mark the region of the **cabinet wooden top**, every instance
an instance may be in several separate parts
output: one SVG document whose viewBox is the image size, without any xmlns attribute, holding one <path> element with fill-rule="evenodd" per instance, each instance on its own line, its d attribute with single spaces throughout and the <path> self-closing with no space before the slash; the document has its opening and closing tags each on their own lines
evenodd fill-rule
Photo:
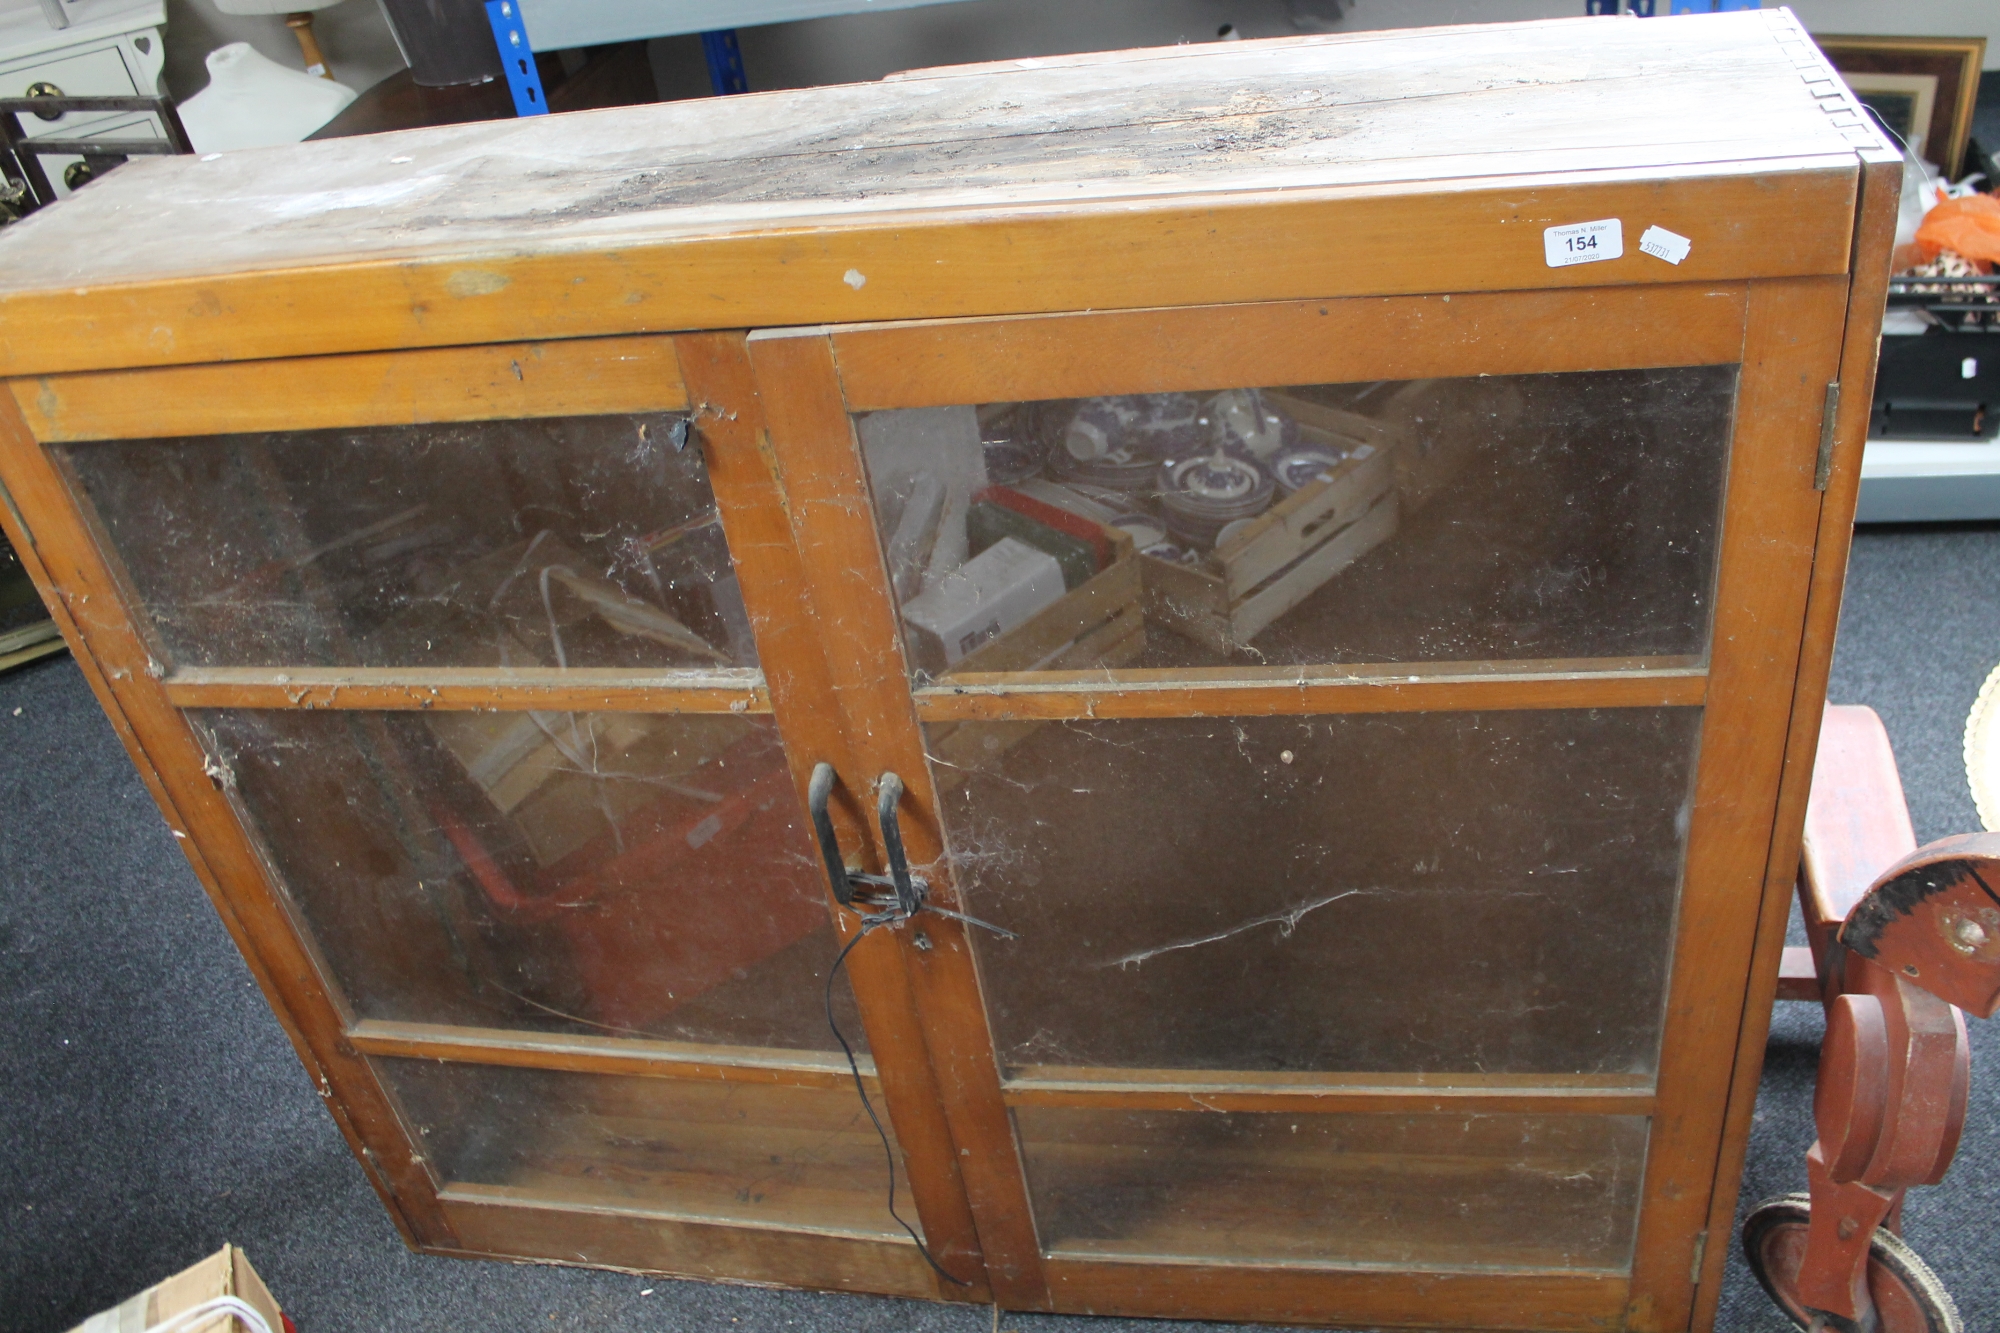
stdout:
<svg viewBox="0 0 2000 1333">
<path fill-rule="evenodd" d="M 0 233 L 0 375 L 530 337 L 1397 291 L 1662 281 L 1845 270 L 1857 157 L 1884 147 L 1788 11 L 1644 20 L 1583 19 L 1201 45 L 918 71 L 870 83 L 436 128 L 216 155 L 137 160 L 73 198 Z M 1689 263 L 1631 262 L 1651 215 L 1626 217 L 1626 260 L 1572 271 L 1546 266 L 1542 228 L 1600 217 L 1589 188 L 1605 188 L 1605 207 L 1696 178 L 1732 179 L 1750 202 L 1695 230 Z M 1202 226 L 1218 214 L 1310 204 L 1347 206 L 1324 246 L 1298 224 Z M 1506 233 L 1465 229 L 1469 195 L 1501 222 L 1526 223 Z M 1245 256 L 1290 249 L 1291 289 Z M 1304 249 L 1348 249 L 1347 270 L 1299 258 Z M 1553 202 L 1556 189 L 1584 190 L 1572 209 Z M 1810 175 L 1829 189 L 1789 195 Z M 1201 279 L 1205 266 L 1248 280 Z"/>
</svg>

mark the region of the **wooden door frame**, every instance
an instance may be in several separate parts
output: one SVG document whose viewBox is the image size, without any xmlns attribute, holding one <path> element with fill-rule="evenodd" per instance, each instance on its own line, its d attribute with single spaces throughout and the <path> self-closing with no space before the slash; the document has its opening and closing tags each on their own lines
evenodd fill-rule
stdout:
<svg viewBox="0 0 2000 1333">
<path fill-rule="evenodd" d="M 1832 430 L 1826 435 L 1825 480 L 1775 831 L 1766 868 L 1753 957 L 1748 973 L 1713 1192 L 1697 1253 L 1701 1265 L 1690 1327 L 1708 1331 L 1714 1324 L 1734 1229 L 1738 1199 L 1801 854 L 1801 842 L 1853 534 L 1864 447 L 1871 415 L 1880 332 L 1901 195 L 1902 157 L 1888 148 L 1859 149 L 1862 164 L 1852 249 L 1855 261 L 1844 318 L 1839 376 L 1842 389 Z"/>
<path fill-rule="evenodd" d="M 1696 1288 L 1698 1235 L 1709 1211 L 1766 863 L 1777 834 L 1777 798 L 1821 508 L 1814 478 L 1824 386 L 1838 374 L 1846 278 L 1800 277 L 1648 287 L 1346 299 L 762 331 L 747 344 L 767 401 L 777 469 L 787 478 L 794 524 L 851 738 L 858 738 L 864 779 L 892 769 L 909 784 L 905 823 L 913 860 L 930 863 L 937 900 L 956 908 L 919 724 L 948 717 L 1096 717 L 1670 704 L 1705 706 L 1632 1278 L 1609 1293 L 1598 1276 L 1492 1275 L 1477 1301 L 1447 1299 L 1435 1319 L 1621 1320 L 1634 1329 L 1686 1328 Z M 852 413 L 882 409 L 1270 384 L 1726 363 L 1741 365 L 1718 550 L 1710 658 L 1705 669 L 1680 673 L 1570 671 L 1454 674 L 1449 665 L 1408 668 L 1392 693 L 1370 669 L 1277 669 L 1269 685 L 1224 681 L 1258 672 L 1096 672 L 1017 681 L 1006 689 L 911 689 Z M 1333 1299 L 1344 1316 L 1386 1322 L 1411 1316 L 1410 1287 L 1391 1276 L 1242 1270 L 1244 1278 L 1120 1284 L 1097 1265 L 1043 1258 L 1050 1302 L 1058 1309 L 1310 1319 Z M 909 954 L 933 1056 L 948 1077 L 959 1140 L 984 1143 L 1001 1178 L 1021 1170 L 994 1056 L 962 927 L 936 918 L 920 927 L 932 947 Z M 1006 1254 L 1038 1253 L 1021 1177 L 974 1182 L 970 1191 L 992 1265 L 995 1227 L 1007 1226 Z M 1021 1290 L 1010 1306 L 1034 1294 L 1024 1259 L 1013 1259 Z"/>
<path fill-rule="evenodd" d="M 1714 600 L 1710 674 L 1658 1075 L 1659 1087 L 1675 1095 L 1655 1119 L 1626 1326 L 1638 1333 L 1684 1329 L 1691 1317 L 1735 1056 L 1745 978 L 1749 973 L 1768 859 L 1778 835 L 1778 804 L 1823 497 L 1815 485 L 1827 386 L 1838 378 L 1848 283 L 1844 278 L 1768 279 L 1751 285 Z"/>
<path fill-rule="evenodd" d="M 929 794 L 929 777 L 904 680 L 899 621 L 886 599 L 886 576 L 863 481 L 857 506 L 858 449 L 824 338 L 751 335 L 745 345 L 763 408 L 774 472 L 782 481 L 796 549 L 805 553 L 803 590 L 824 651 L 831 689 L 851 747 L 839 784 L 852 800 L 868 803 L 880 774 L 894 771 L 925 796 L 905 805 L 902 831 L 911 862 L 922 867 L 941 860 L 942 838 Z M 900 954 L 951 1131 L 994 1302 L 1009 1309 L 1045 1310 L 1049 1298 L 1010 1118 L 998 1095 L 999 1083 L 964 925 L 932 914 L 883 933 L 875 948 Z M 944 876 L 934 876 L 937 905 L 952 906 L 957 897 Z"/>
<path fill-rule="evenodd" d="M 966 1285 L 943 1284 L 904 1241 L 557 1205 L 505 1207 L 454 1195 L 425 1154 L 372 1058 L 443 1059 L 490 1066 L 688 1079 L 719 1079 L 853 1090 L 841 1057 L 708 1048 L 367 1020 L 353 1012 L 228 794 L 205 771 L 206 752 L 183 710 L 204 708 L 382 710 L 590 709 L 653 713 L 719 712 L 778 717 L 806 826 L 804 790 L 815 754 L 845 752 L 817 641 L 796 619 L 799 565 L 749 393 L 742 416 L 709 410 L 699 424 L 711 483 L 759 643 L 761 668 L 655 672 L 339 667 L 185 667 L 167 663 L 116 552 L 72 487 L 49 445 L 343 427 L 690 410 L 690 381 L 706 403 L 732 397 L 746 383 L 740 337 L 651 335 L 368 353 L 11 380 L 0 406 L 0 518 L 92 686 L 325 1102 L 408 1244 L 429 1252 L 547 1258 L 546 1229 L 560 1227 L 579 1236 L 564 1251 L 605 1266 L 948 1299 L 987 1299 L 977 1242 L 928 1061 L 909 1018 L 908 988 L 885 941 L 857 949 L 850 963 L 875 1062 L 869 1076 L 896 1131 L 929 1247 Z M 865 825 L 851 806 L 835 813 L 858 847 Z M 844 937 L 853 920 L 827 897 L 828 911 Z"/>
</svg>

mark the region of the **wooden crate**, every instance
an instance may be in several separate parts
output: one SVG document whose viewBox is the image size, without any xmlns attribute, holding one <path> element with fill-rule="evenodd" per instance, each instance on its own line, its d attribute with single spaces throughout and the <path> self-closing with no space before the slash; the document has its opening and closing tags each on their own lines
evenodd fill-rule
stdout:
<svg viewBox="0 0 2000 1333">
<path fill-rule="evenodd" d="M 1222 653 L 1240 648 L 1365 553 L 1395 533 L 1399 516 L 1393 465 L 1400 436 L 1370 419 L 1302 403 L 1315 415 L 1295 414 L 1307 439 L 1320 442 L 1361 440 L 1361 447 L 1325 479 L 1299 489 L 1215 549 L 1214 560 L 1221 572 L 1142 555 L 1148 616 Z M 1346 417 L 1355 425 L 1337 434 L 1318 423 Z"/>
<path fill-rule="evenodd" d="M 1396 468 L 1398 493 L 1406 512 L 1417 512 L 1464 470 L 1474 457 L 1519 420 L 1525 408 L 1520 389 L 1509 377 L 1483 377 L 1466 379 L 1410 381 L 1393 395 L 1383 409 L 1384 424 L 1400 432 L 1406 444 L 1398 453 Z"/>
<path fill-rule="evenodd" d="M 1057 671 L 1126 666 L 1143 651 L 1145 640 L 1143 557 L 1136 554 L 1129 534 L 1111 528 L 1114 554 L 1113 563 L 1009 633 L 970 653 L 937 682 L 942 687 L 975 675 L 1045 670 Z M 962 781 L 962 771 L 988 763 L 1045 723 L 1037 721 L 935 723 L 928 731 L 928 747 L 936 763 L 939 788 L 948 789 Z"/>
<path fill-rule="evenodd" d="M 1417 513 L 1461 472 L 1481 450 L 1516 425 L 1526 409 L 1521 389 L 1511 376 L 1484 376 L 1452 379 L 1413 379 L 1381 397 L 1376 415 L 1363 415 L 1286 394 L 1266 392 L 1265 398 L 1305 425 L 1351 439 L 1383 443 L 1394 450 L 1395 482 L 1403 514 Z"/>
</svg>

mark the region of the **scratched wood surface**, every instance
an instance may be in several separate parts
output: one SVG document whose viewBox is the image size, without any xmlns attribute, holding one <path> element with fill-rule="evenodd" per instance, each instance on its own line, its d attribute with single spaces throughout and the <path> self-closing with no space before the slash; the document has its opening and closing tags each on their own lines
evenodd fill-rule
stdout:
<svg viewBox="0 0 2000 1333">
<path fill-rule="evenodd" d="M 1764 13 L 1657 23 L 1570 21 L 1166 48 L 1117 61 L 1019 62 L 970 75 L 927 77 L 454 126 L 132 165 L 62 212 L 17 228 L 0 290 L 16 291 L 81 279 L 135 281 L 166 273 L 347 260 L 362 252 L 394 254 L 769 226 L 778 221 L 948 204 L 1072 203 L 1093 197 L 1460 178 L 1523 171 L 1620 169 L 1848 151 L 1850 142 L 1804 81 L 1774 35 L 1789 20 Z M 141 199 L 156 209 L 138 229 L 121 216 Z M 100 250 L 107 229 L 120 233 L 118 251 Z"/>
<path fill-rule="evenodd" d="M 1628 216 L 1625 257 L 1588 268 L 1598 283 L 1844 272 L 1850 231 L 1795 225 L 1853 187 L 1855 145 L 1878 141 L 1790 15 L 1751 13 L 1635 22 L 1590 20 L 1200 45 L 1094 61 L 1019 62 L 972 73 L 454 126 L 226 154 L 139 161 L 0 239 L 0 373 L 19 374 L 652 330 L 1159 304 L 1161 263 L 1172 254 L 1183 281 L 1240 280 L 1274 240 L 1232 212 L 1246 202 L 1304 209 L 1285 233 L 1341 237 L 1259 276 L 1258 300 L 1349 290 L 1469 290 L 1577 280 L 1543 265 L 1540 230 L 1551 223 Z M 1638 253 L 1638 233 L 1651 222 L 1695 239 L 1678 267 Z M 1735 194 L 1726 207 L 1676 186 L 1694 176 Z M 1133 244 L 1158 252 L 1134 264 Z"/>
</svg>

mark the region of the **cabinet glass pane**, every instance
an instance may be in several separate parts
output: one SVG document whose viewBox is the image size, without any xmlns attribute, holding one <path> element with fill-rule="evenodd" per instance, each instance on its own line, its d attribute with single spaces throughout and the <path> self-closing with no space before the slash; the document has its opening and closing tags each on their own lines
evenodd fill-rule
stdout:
<svg viewBox="0 0 2000 1333">
<path fill-rule="evenodd" d="M 1246 1263 L 1315 1263 L 1393 1268 L 1625 1270 L 1630 1263 L 1647 1139 L 1644 1117 L 1142 1112 L 1021 1106 L 1014 1112 L 1038 1227 L 1046 1250 L 1068 1257 L 1148 1257 Z"/>
<path fill-rule="evenodd" d="M 1656 1061 L 1701 710 L 1682 708 L 933 725 L 927 729 L 953 872 L 971 913 L 1020 933 L 1014 942 L 972 932 L 997 1050 L 1017 1075 L 1088 1079 L 1091 1068 L 1650 1076 Z"/>
<path fill-rule="evenodd" d="M 67 445 L 58 451 L 105 533 L 163 652 L 176 664 L 692 668 L 755 664 L 755 651 L 699 448 L 686 445 L 683 418 L 655 415 L 480 422 Z"/>
<path fill-rule="evenodd" d="M 454 1194 L 503 1201 L 569 1203 L 749 1223 L 905 1237 L 887 1210 L 888 1168 L 881 1140 L 850 1083 L 820 1088 L 598 1075 L 389 1059 L 374 1062 L 398 1098 L 430 1160 Z M 917 1226 L 914 1207 L 898 1209 Z"/>
<path fill-rule="evenodd" d="M 743 716 L 460 712 L 214 711 L 192 714 L 210 752 L 210 773 L 232 793 L 278 882 L 359 1018 L 835 1051 L 822 1004 L 826 969 L 836 953 L 822 875 L 771 720 Z M 858 1042 L 862 1029 L 843 985 L 843 1031 Z"/>
<path fill-rule="evenodd" d="M 882 411 L 857 420 L 889 572 L 901 609 L 910 664 L 919 681 L 952 674 L 1103 668 L 1645 657 L 1700 658 L 1707 652 L 1710 599 L 1737 373 L 1734 366 L 1699 367 L 1212 391 Z"/>
<path fill-rule="evenodd" d="M 54 636 L 53 626 L 48 626 L 49 614 L 17 554 L 4 535 L 0 533 L 0 657 L 43 640 L 45 628 L 49 638 Z"/>
</svg>

